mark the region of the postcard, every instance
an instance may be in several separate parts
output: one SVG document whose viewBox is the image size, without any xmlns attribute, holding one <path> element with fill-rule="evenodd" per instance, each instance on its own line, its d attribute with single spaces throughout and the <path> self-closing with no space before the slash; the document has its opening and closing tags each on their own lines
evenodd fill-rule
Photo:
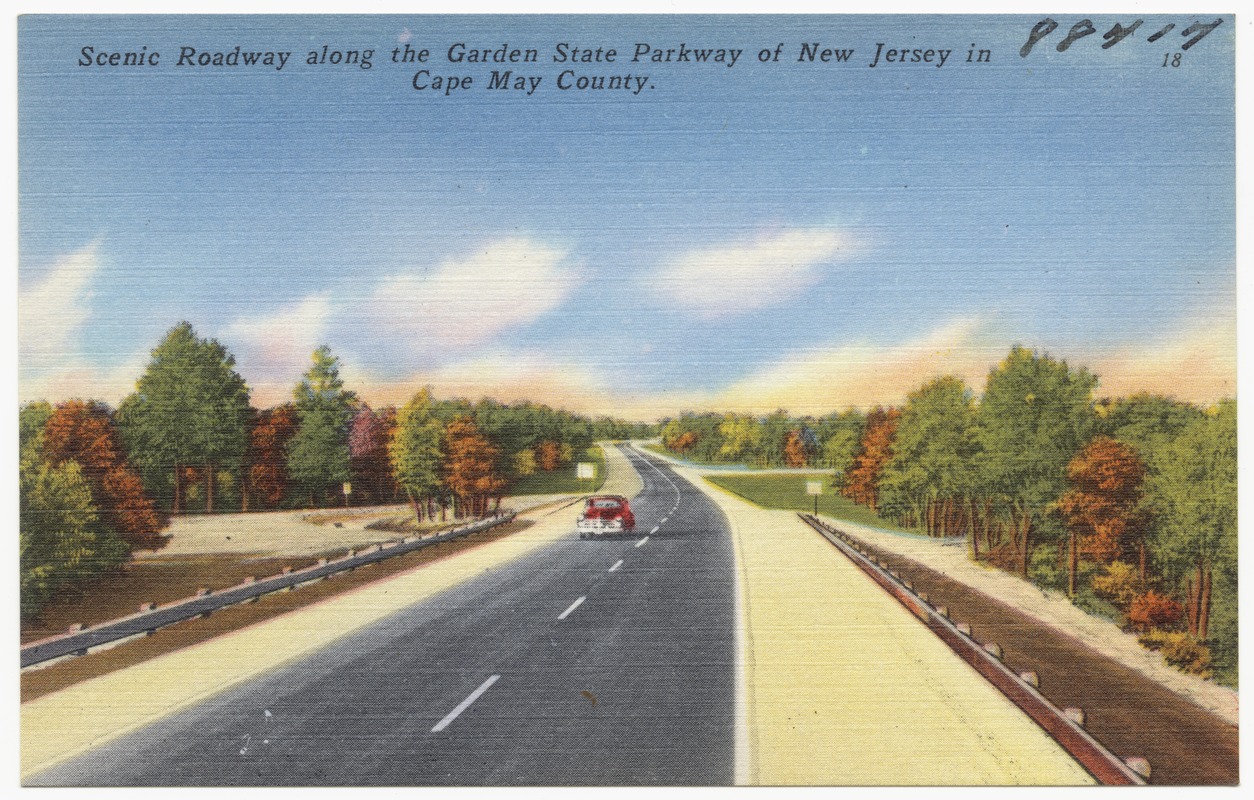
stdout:
<svg viewBox="0 0 1254 800">
<path fill-rule="evenodd" d="M 18 332 L 22 784 L 30 786 L 1025 786 L 1238 784 L 1235 17 L 1184 13 L 1006 15 L 24 15 L 18 21 Z"/>
</svg>

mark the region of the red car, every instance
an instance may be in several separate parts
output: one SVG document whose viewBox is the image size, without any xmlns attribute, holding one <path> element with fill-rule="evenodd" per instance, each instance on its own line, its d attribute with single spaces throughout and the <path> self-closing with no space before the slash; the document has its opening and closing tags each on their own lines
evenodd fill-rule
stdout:
<svg viewBox="0 0 1254 800">
<path fill-rule="evenodd" d="M 582 539 L 603 535 L 627 534 L 634 530 L 635 518 L 625 497 L 613 495 L 589 496 L 578 520 L 577 527 Z"/>
</svg>

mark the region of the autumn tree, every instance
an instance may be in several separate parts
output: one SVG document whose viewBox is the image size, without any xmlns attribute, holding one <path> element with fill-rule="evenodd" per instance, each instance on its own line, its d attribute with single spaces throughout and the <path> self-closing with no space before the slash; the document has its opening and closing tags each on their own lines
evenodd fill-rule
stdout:
<svg viewBox="0 0 1254 800">
<path fill-rule="evenodd" d="M 682 455 L 686 455 L 698 441 L 698 434 L 694 431 L 685 431 L 671 440 L 670 448 Z"/>
<path fill-rule="evenodd" d="M 561 460 L 561 448 L 558 442 L 550 440 L 546 440 L 539 443 L 535 448 L 535 459 L 537 467 L 543 471 L 550 472 L 555 470 L 559 467 Z"/>
<path fill-rule="evenodd" d="M 73 400 L 56 406 L 43 428 L 42 454 L 50 466 L 58 467 L 70 462 L 77 463 L 90 488 L 93 502 L 105 527 L 120 536 L 130 550 L 154 550 L 166 545 L 160 532 L 165 525 L 153 502 L 145 492 L 142 480 L 131 468 L 124 455 L 110 409 L 102 403 Z"/>
<path fill-rule="evenodd" d="M 442 444 L 443 426 L 434 413 L 430 390 L 424 387 L 398 412 L 396 426 L 392 433 L 388 447 L 389 458 L 396 483 L 404 490 L 419 521 L 429 514 L 431 502 L 442 487 L 441 467 L 443 458 Z"/>
<path fill-rule="evenodd" d="M 894 408 L 886 409 L 878 407 L 867 415 L 858 453 L 847 476 L 841 493 L 855 502 L 865 505 L 875 511 L 879 506 L 879 481 L 882 470 L 891 457 L 893 442 L 901 412 Z"/>
<path fill-rule="evenodd" d="M 445 462 L 445 483 L 462 508 L 468 508 L 471 516 L 484 516 L 487 512 L 487 504 L 490 497 L 499 499 L 505 488 L 505 482 L 498 472 L 499 450 L 483 435 L 469 416 L 456 417 L 446 428 L 444 440 Z"/>
<path fill-rule="evenodd" d="M 249 393 L 243 378 L 234 370 L 235 358 L 215 339 L 199 339 L 190 323 L 183 322 L 172 328 L 152 352 L 152 357 L 133 394 L 124 399 L 116 417 L 129 455 L 149 476 L 163 473 L 170 476 L 173 492 L 171 507 L 176 515 L 184 510 L 183 469 L 191 466 L 203 471 L 206 484 L 206 512 L 213 512 L 215 474 L 220 466 L 238 464 L 248 442 Z"/>
<path fill-rule="evenodd" d="M 1107 436 L 1097 436 L 1072 459 L 1067 468 L 1068 491 L 1060 498 L 1059 507 L 1066 519 L 1068 532 L 1068 593 L 1074 597 L 1079 553 L 1081 549 L 1099 563 L 1108 564 L 1115 560 L 1134 539 L 1139 539 L 1142 584 L 1145 579 L 1145 540 L 1138 535 L 1143 526 L 1140 512 L 1141 490 L 1145 474 L 1145 466 L 1135 451 Z"/>
<path fill-rule="evenodd" d="M 803 468 L 807 466 L 813 451 L 803 434 L 802 430 L 795 429 L 788 432 L 785 443 L 783 456 L 785 466 L 792 468 Z"/>
<path fill-rule="evenodd" d="M 311 505 L 333 485 L 349 481 L 351 476 L 348 434 L 356 400 L 355 394 L 345 389 L 339 374 L 339 359 L 332 355 L 329 346 L 323 345 L 312 353 L 312 364 L 294 390 L 294 394 L 299 426 L 287 449 L 287 463 L 290 478 L 308 493 Z"/>
<path fill-rule="evenodd" d="M 1027 576 L 1034 542 L 1032 536 L 1066 488 L 1066 466 L 1090 436 L 1094 423 L 1092 393 L 1098 379 L 1084 369 L 1072 370 L 1066 363 L 1016 345 L 1002 362 L 990 372 L 978 413 L 979 427 L 984 466 L 980 473 L 983 489 L 1003 502 L 1010 519 L 1011 543 L 1023 575 Z"/>
<path fill-rule="evenodd" d="M 287 449 L 299 426 L 295 405 L 289 403 L 256 412 L 250 432 L 249 445 L 245 460 L 244 505 L 247 510 L 250 498 L 255 498 L 264 507 L 275 507 L 286 497 L 290 484 L 287 466 Z"/>
<path fill-rule="evenodd" d="M 395 422 L 395 414 L 387 414 L 385 410 L 377 413 L 365 404 L 361 404 L 350 422 L 348 440 L 351 472 L 355 491 L 359 485 L 365 495 L 375 502 L 381 502 L 391 494 L 392 482 L 388 450 L 388 445 Z"/>
</svg>

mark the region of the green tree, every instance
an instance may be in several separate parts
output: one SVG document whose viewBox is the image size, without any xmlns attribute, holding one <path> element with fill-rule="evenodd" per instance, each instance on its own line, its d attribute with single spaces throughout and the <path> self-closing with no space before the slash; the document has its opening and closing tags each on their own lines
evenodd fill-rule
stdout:
<svg viewBox="0 0 1254 800">
<path fill-rule="evenodd" d="M 63 586 L 91 577 L 124 561 L 127 554 L 126 544 L 101 526 L 99 517 L 92 503 L 91 489 L 77 462 L 69 461 L 59 466 L 52 466 L 32 454 L 19 464 L 19 546 L 21 614 L 25 619 L 35 615 L 55 592 Z"/>
<path fill-rule="evenodd" d="M 1016 345 L 1002 362 L 990 372 L 978 413 L 980 443 L 984 452 L 984 463 L 978 474 L 986 484 L 980 488 L 1003 503 L 1010 520 L 1011 543 L 1022 573 L 1027 576 L 1031 558 L 1034 528 L 1040 526 L 1066 488 L 1066 466 L 1091 435 L 1094 425 L 1092 394 L 1098 379 L 1085 369 L 1071 370 L 1066 363 Z"/>
<path fill-rule="evenodd" d="M 37 401 L 22 406 L 19 412 L 19 450 L 23 457 L 28 453 L 37 453 L 41 448 L 43 430 L 53 412 L 52 406 L 48 402 L 42 401 Z"/>
<path fill-rule="evenodd" d="M 972 490 L 971 463 L 979 448 L 973 392 L 958 377 L 946 376 L 934 380 L 910 393 L 898 421 L 890 459 L 884 466 L 881 482 L 881 503 L 887 511 L 906 509 L 913 525 L 923 527 L 929 536 L 948 535 L 965 515 L 964 505 Z"/>
<path fill-rule="evenodd" d="M 204 471 L 206 486 L 206 511 L 213 512 L 215 476 L 220 466 L 237 467 L 248 445 L 249 391 L 242 377 L 234 370 L 235 358 L 215 339 L 199 339 L 190 323 L 183 321 L 170 330 L 154 350 L 148 367 L 137 383 L 136 392 L 126 398 L 118 410 L 117 421 L 132 462 L 141 467 L 151 486 L 156 475 L 170 477 L 152 490 L 153 496 L 165 496 L 164 487 L 173 486 L 171 509 L 176 514 L 183 510 L 182 469 L 196 466 Z"/>
<path fill-rule="evenodd" d="M 397 484 L 405 491 L 417 518 L 421 521 L 430 511 L 431 501 L 441 489 L 440 473 L 442 457 L 441 444 L 443 425 L 433 412 L 430 389 L 424 387 L 398 413 L 397 424 L 389 444 L 389 457 Z"/>
<path fill-rule="evenodd" d="M 755 455 L 762 442 L 763 433 L 760 421 L 749 415 L 727 414 L 718 428 L 721 444 L 718 453 L 720 460 L 734 462 L 745 460 Z"/>
<path fill-rule="evenodd" d="M 1227 400 L 1219 404 L 1212 413 L 1188 425 L 1180 436 L 1159 451 L 1145 489 L 1159 522 L 1152 548 L 1155 561 L 1168 578 L 1184 584 L 1187 601 L 1186 609 L 1190 632 L 1202 639 L 1207 639 L 1213 601 L 1218 600 L 1235 623 L 1237 532 L 1237 418 L 1235 401 Z M 1216 570 L 1224 573 L 1225 584 L 1223 596 L 1215 597 L 1214 582 Z"/>
<path fill-rule="evenodd" d="M 357 400 L 355 394 L 345 389 L 339 374 L 339 359 L 332 355 L 329 346 L 323 345 L 313 352 L 311 365 L 293 391 L 300 426 L 287 447 L 288 468 L 291 479 L 309 494 L 311 505 L 334 484 L 340 484 L 351 479 L 349 431 Z"/>
</svg>

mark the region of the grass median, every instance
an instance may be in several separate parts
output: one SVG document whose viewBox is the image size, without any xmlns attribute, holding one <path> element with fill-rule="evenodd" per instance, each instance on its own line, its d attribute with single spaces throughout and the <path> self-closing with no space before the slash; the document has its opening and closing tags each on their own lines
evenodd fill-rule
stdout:
<svg viewBox="0 0 1254 800">
<path fill-rule="evenodd" d="M 807 483 L 821 481 L 823 485 L 823 493 L 817 496 L 817 512 L 830 517 L 895 532 L 911 533 L 882 518 L 873 511 L 838 494 L 838 490 L 831 485 L 831 472 L 815 472 L 811 474 L 723 475 L 705 475 L 706 480 L 762 508 L 814 512 L 816 496 L 807 493 Z"/>
</svg>

